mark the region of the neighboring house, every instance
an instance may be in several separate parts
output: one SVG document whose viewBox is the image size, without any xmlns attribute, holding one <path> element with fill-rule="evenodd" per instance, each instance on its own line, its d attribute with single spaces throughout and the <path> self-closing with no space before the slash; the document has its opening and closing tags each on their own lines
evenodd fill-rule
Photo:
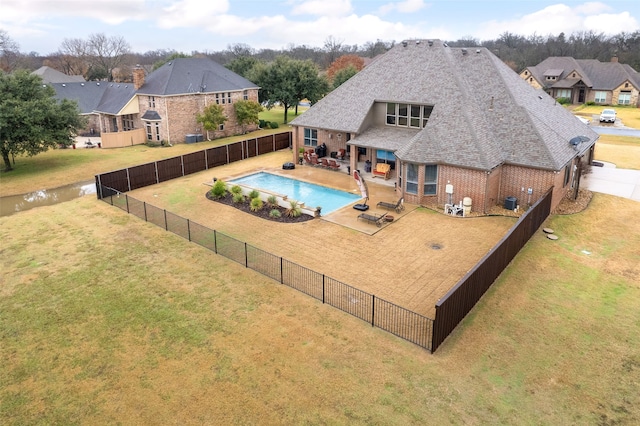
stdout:
<svg viewBox="0 0 640 426">
<path fill-rule="evenodd" d="M 258 101 L 258 86 L 210 59 L 204 58 L 179 58 L 167 63 L 147 76 L 141 66 L 133 69 L 133 83 L 90 82 L 50 84 L 56 89 L 57 98 L 77 100 L 82 114 L 90 117 L 87 131 L 100 132 L 103 147 L 116 147 L 139 144 L 151 141 L 173 144 L 206 138 L 207 134 L 196 120 L 196 115 L 203 112 L 205 107 L 212 104 L 223 105 L 228 120 L 217 130 L 208 135 L 213 138 L 243 133 L 242 126 L 237 124 L 233 103 L 240 100 Z M 248 125 L 244 131 L 255 130 L 258 125 Z"/>
<path fill-rule="evenodd" d="M 590 163 L 598 134 L 542 91 L 533 89 L 489 50 L 482 48 L 451 48 L 437 40 L 411 40 L 397 45 L 292 121 L 294 162 L 300 147 L 307 149 L 325 143 L 329 153 L 347 148 L 350 169 L 365 172 L 369 165 L 375 169 L 378 162 L 391 165 L 391 182 L 395 183 L 397 193 L 410 203 L 441 206 L 452 201 L 456 204 L 467 196 L 472 199 L 472 211 L 487 212 L 495 205 L 502 205 L 507 197 L 514 197 L 523 208 L 539 199 L 549 188 L 554 187 L 552 208 L 572 189 L 577 193 L 579 162 Z M 447 184 L 453 185 L 453 195 L 447 192 Z"/>
<path fill-rule="evenodd" d="M 43 66 L 31 73 L 41 77 L 44 83 L 50 84 L 51 83 L 70 83 L 85 82 L 84 76 L 80 75 L 68 75 L 47 66 Z"/>
<path fill-rule="evenodd" d="M 533 87 L 545 90 L 551 97 L 568 99 L 573 104 L 580 104 L 588 102 L 605 105 L 633 105 L 640 106 L 640 74 L 629 65 L 619 63 L 617 57 L 613 57 L 611 62 L 603 62 L 593 59 L 575 59 L 571 57 L 550 57 L 535 66 L 527 67 L 519 75 Z"/>
</svg>

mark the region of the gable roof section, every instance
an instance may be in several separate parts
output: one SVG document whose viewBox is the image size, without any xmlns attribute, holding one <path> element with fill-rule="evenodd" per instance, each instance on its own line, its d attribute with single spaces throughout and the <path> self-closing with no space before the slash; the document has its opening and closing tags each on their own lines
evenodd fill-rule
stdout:
<svg viewBox="0 0 640 426">
<path fill-rule="evenodd" d="M 401 160 L 412 162 L 447 164 L 489 171 L 502 163 L 508 163 L 558 171 L 577 154 L 568 141 L 578 135 L 586 135 L 593 143 L 599 136 L 541 90 L 534 89 L 489 51 L 483 48 L 450 48 L 438 41 L 417 43 L 411 40 L 406 46 L 399 44 L 328 95 L 303 114 L 292 121 L 291 125 L 328 129 L 361 134 L 365 139 L 380 131 L 363 128 L 371 121 L 366 119 L 374 102 L 401 102 L 434 105 L 433 111 L 426 126 L 401 144 L 395 153 Z M 350 141 L 358 146 L 360 134 Z"/>
<path fill-rule="evenodd" d="M 81 82 L 85 82 L 84 76 L 80 75 L 67 75 L 59 71 L 47 66 L 43 66 L 31 73 L 41 77 L 44 83 L 64 83 Z"/>
<path fill-rule="evenodd" d="M 99 104 L 105 92 L 106 87 L 106 83 L 102 82 L 86 82 L 84 83 L 55 83 L 51 84 L 56 93 L 56 99 L 60 100 L 65 99 L 73 100 L 77 101 L 81 114 L 89 114 L 94 112 Z"/>
<path fill-rule="evenodd" d="M 194 93 L 204 93 L 234 91 L 259 88 L 255 84 L 208 58 L 177 58 L 165 64 L 147 76 L 144 85 L 138 90 L 138 94 L 166 96 Z"/>
</svg>

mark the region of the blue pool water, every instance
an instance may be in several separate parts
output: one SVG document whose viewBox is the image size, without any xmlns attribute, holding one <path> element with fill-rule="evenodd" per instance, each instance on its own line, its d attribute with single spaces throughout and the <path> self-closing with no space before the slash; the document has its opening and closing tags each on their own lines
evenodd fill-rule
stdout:
<svg viewBox="0 0 640 426">
<path fill-rule="evenodd" d="M 242 184 L 250 187 L 288 196 L 288 198 L 302 202 L 308 207 L 314 208 L 318 206 L 322 206 L 322 214 L 325 215 L 354 202 L 362 198 L 361 196 L 338 190 L 285 177 L 264 172 L 259 172 L 254 174 L 250 175 L 230 181 L 231 184 Z"/>
</svg>

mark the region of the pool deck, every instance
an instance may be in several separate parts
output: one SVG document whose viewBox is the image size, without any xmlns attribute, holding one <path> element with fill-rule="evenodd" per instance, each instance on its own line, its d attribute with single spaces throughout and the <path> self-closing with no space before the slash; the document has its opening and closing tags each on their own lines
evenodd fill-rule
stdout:
<svg viewBox="0 0 640 426">
<path fill-rule="evenodd" d="M 386 180 L 379 178 L 372 178 L 370 173 L 361 173 L 362 178 L 366 181 L 370 199 L 365 203 L 370 207 L 365 213 L 372 215 L 380 215 L 387 214 L 394 217 L 394 222 L 384 222 L 380 228 L 376 224 L 357 219 L 362 211 L 354 209 L 352 205 L 364 203 L 362 198 L 357 201 L 326 215 L 321 215 L 320 219 L 329 222 L 349 228 L 369 235 L 373 235 L 386 227 L 391 225 L 419 206 L 405 203 L 405 210 L 399 213 L 376 207 L 377 203 L 381 201 L 396 203 L 399 198 L 395 189 L 395 180 Z M 359 195 L 360 189 L 352 176 L 341 170 L 331 170 L 324 168 L 307 165 L 296 165 L 295 169 L 285 170 L 280 167 L 265 167 L 259 170 L 220 177 L 226 182 L 258 171 L 262 171 L 340 190 Z M 211 181 L 204 183 L 211 186 Z"/>
</svg>

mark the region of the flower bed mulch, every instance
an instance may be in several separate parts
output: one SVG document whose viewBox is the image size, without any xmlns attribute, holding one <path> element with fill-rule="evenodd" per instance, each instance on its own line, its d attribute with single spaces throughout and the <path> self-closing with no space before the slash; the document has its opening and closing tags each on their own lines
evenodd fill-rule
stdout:
<svg viewBox="0 0 640 426">
<path fill-rule="evenodd" d="M 286 215 L 286 208 L 278 206 L 273 207 L 269 206 L 265 202 L 262 209 L 258 211 L 251 211 L 248 198 L 244 203 L 234 203 L 232 194 L 228 192 L 225 197 L 220 198 L 216 198 L 207 192 L 205 197 L 209 200 L 231 206 L 246 213 L 271 221 L 283 223 L 296 223 L 308 221 L 314 219 L 314 217 L 303 213 L 298 217 L 290 217 Z M 270 216 L 270 212 L 274 209 L 280 210 L 281 216 L 278 218 Z"/>
</svg>

